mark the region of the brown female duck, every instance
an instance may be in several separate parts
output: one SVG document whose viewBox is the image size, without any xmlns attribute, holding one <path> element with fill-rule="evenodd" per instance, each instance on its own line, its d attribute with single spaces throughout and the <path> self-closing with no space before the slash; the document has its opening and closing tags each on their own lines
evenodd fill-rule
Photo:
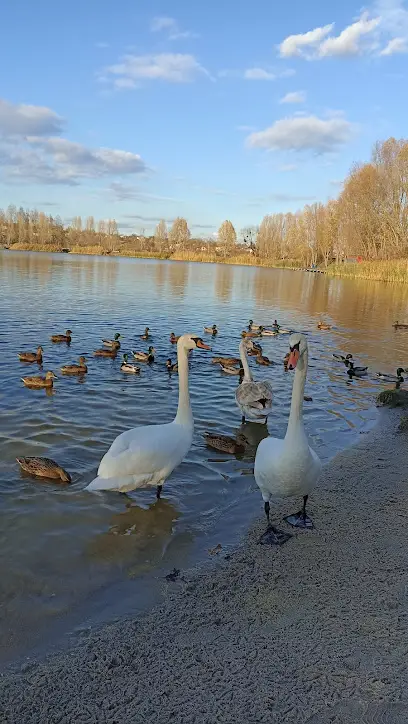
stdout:
<svg viewBox="0 0 408 724">
<path fill-rule="evenodd" d="M 33 376 L 21 378 L 25 386 L 33 388 L 53 388 L 53 380 L 57 378 L 55 374 L 51 371 L 46 371 L 45 377 L 41 376 Z"/>
<path fill-rule="evenodd" d="M 78 364 L 66 365 L 60 368 L 63 374 L 73 374 L 78 375 L 87 373 L 88 369 L 86 365 L 86 360 L 84 356 L 79 356 Z"/>
<path fill-rule="evenodd" d="M 69 330 L 66 330 L 65 334 L 60 334 L 52 335 L 50 338 L 53 343 L 66 343 L 70 344 L 71 342 L 72 331 L 68 329 Z"/>
<path fill-rule="evenodd" d="M 52 459 L 39 457 L 21 457 L 15 459 L 24 472 L 36 477 L 41 477 L 60 481 L 66 483 L 71 483 L 71 476 Z"/>
<path fill-rule="evenodd" d="M 23 362 L 33 363 L 36 362 L 41 365 L 43 360 L 42 355 L 43 349 L 40 345 L 35 353 L 31 352 L 22 352 L 18 353 L 19 360 Z"/>
<path fill-rule="evenodd" d="M 210 433 L 205 433 L 204 438 L 207 446 L 225 453 L 234 454 L 241 454 L 245 452 L 245 448 L 248 441 L 246 437 L 241 433 L 238 434 L 236 438 L 229 436 Z"/>
</svg>

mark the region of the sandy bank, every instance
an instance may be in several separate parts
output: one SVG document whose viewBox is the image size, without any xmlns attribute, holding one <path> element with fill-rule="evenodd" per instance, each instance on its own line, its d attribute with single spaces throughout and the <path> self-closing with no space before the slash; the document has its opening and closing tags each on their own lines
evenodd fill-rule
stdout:
<svg viewBox="0 0 408 724">
<path fill-rule="evenodd" d="M 165 603 L 142 619 L 121 621 L 89 633 L 70 651 L 39 663 L 29 661 L 19 671 L 6 673 L 0 681 L 0 720 L 6 724 L 80 723 L 185 724 L 257 724 L 261 722 L 285 724 L 318 724 L 358 722 L 408 722 L 408 433 L 395 433 L 399 413 L 386 411 L 382 425 L 363 439 L 358 446 L 341 454 L 326 468 L 320 486 L 311 499 L 310 512 L 316 524 L 315 532 L 299 532 L 282 548 L 261 547 L 255 541 L 265 525 L 262 517 L 237 552 L 227 560 L 220 558 L 214 571 L 185 573 L 185 581 L 168 582 Z M 275 509 L 275 520 L 292 511 L 293 504 Z"/>
</svg>

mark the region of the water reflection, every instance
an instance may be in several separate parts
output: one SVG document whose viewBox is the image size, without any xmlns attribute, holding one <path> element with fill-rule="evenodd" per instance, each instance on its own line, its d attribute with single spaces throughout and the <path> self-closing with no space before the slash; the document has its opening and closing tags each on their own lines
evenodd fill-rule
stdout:
<svg viewBox="0 0 408 724">
<path fill-rule="evenodd" d="M 147 509 L 131 502 L 127 502 L 125 510 L 113 515 L 108 530 L 98 535 L 90 544 L 88 548 L 88 554 L 91 559 L 122 566 L 131 564 L 132 574 L 141 573 L 155 566 L 162 559 L 163 553 L 172 535 L 175 521 L 179 518 L 180 514 L 174 505 L 163 498 L 150 504 Z"/>
</svg>

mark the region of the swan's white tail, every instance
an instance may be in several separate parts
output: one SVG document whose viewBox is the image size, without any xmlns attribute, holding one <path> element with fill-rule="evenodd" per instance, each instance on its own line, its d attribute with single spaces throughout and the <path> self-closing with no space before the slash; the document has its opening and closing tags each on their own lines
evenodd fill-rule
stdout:
<svg viewBox="0 0 408 724">
<path fill-rule="evenodd" d="M 115 491 L 124 492 L 132 490 L 136 488 L 135 477 L 133 476 L 112 477 L 106 478 L 97 476 L 84 490 L 95 491 L 111 490 Z"/>
</svg>

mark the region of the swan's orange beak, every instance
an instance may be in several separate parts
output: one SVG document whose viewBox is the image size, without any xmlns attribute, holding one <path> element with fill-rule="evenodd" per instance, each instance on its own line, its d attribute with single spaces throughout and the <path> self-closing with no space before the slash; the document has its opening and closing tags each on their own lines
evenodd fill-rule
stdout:
<svg viewBox="0 0 408 724">
<path fill-rule="evenodd" d="M 203 342 L 201 339 L 198 339 L 196 343 L 196 346 L 199 348 L 206 350 L 211 350 L 211 347 Z"/>
<path fill-rule="evenodd" d="M 295 369 L 299 358 L 299 350 L 295 349 L 291 350 L 290 355 L 288 361 L 288 369 L 291 370 Z"/>
</svg>

